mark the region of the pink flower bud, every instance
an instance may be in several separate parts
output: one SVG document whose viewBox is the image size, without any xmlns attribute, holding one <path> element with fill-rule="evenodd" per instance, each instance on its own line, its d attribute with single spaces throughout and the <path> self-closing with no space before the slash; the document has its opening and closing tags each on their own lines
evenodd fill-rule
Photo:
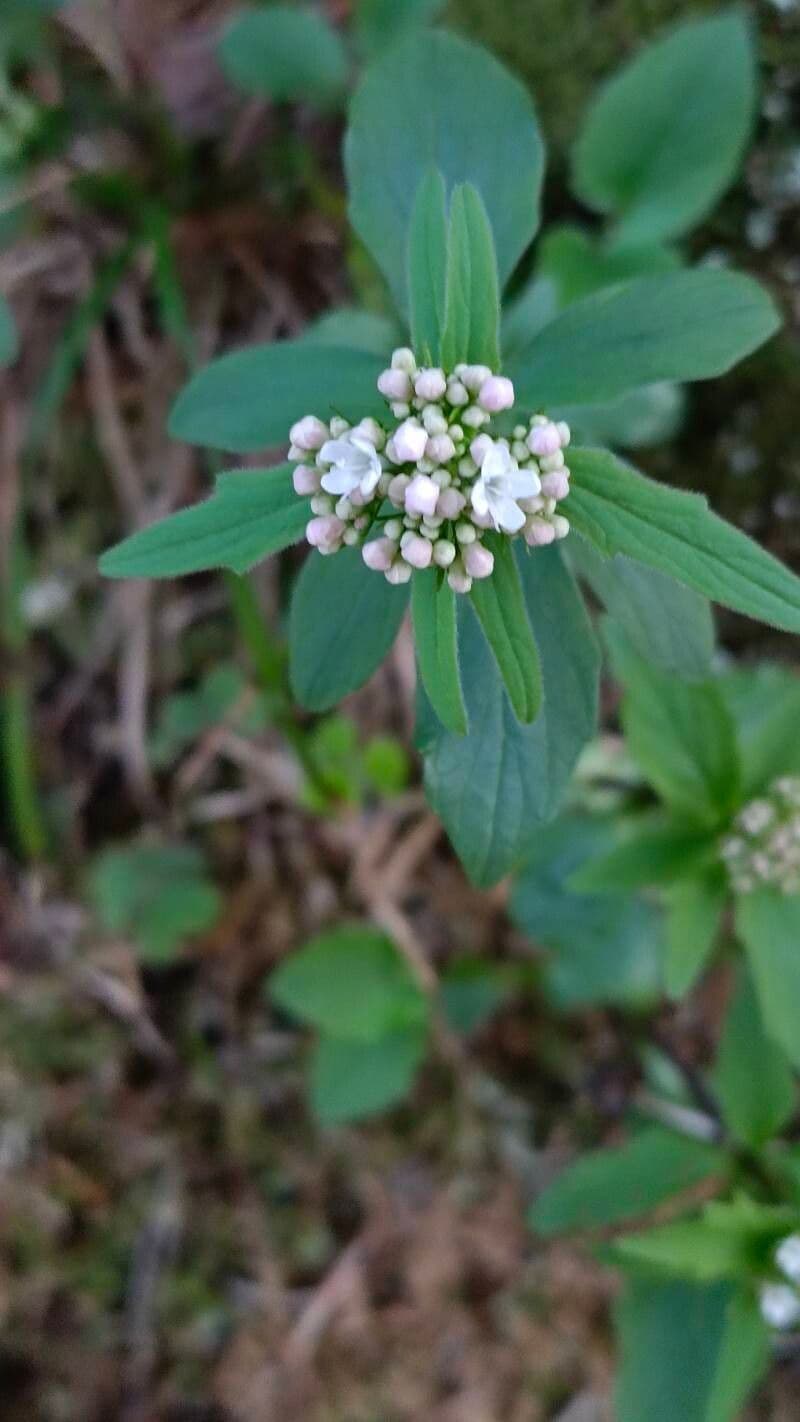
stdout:
<svg viewBox="0 0 800 1422">
<path fill-rule="evenodd" d="M 555 538 L 555 531 L 551 524 L 540 518 L 535 517 L 526 526 L 524 532 L 525 541 L 530 547 L 551 545 Z"/>
<path fill-rule="evenodd" d="M 405 500 L 405 493 L 410 481 L 409 476 L 400 474 L 393 477 L 390 481 L 387 492 L 388 496 L 392 503 L 399 507 L 403 507 Z"/>
<path fill-rule="evenodd" d="M 448 385 L 447 390 L 447 398 L 450 404 L 455 407 L 466 406 L 469 402 L 469 393 L 461 380 L 451 380 Z"/>
<path fill-rule="evenodd" d="M 382 449 L 385 442 L 385 433 L 377 421 L 367 416 L 354 428 L 353 433 L 366 439 L 378 450 Z"/>
<path fill-rule="evenodd" d="M 452 488 L 446 488 L 441 493 L 437 502 L 436 509 L 437 515 L 445 519 L 457 519 L 465 507 L 465 497 L 459 490 Z"/>
<path fill-rule="evenodd" d="M 415 393 L 421 399 L 432 402 L 439 401 L 444 395 L 447 388 L 447 381 L 444 373 L 441 369 L 435 368 L 421 371 L 415 382 Z"/>
<path fill-rule="evenodd" d="M 392 369 L 401 370 L 411 375 L 416 369 L 416 362 L 413 351 L 408 348 L 398 348 L 392 353 L 391 362 Z"/>
<path fill-rule="evenodd" d="M 490 436 L 486 434 L 478 435 L 471 443 L 470 448 L 470 453 L 478 468 L 480 468 L 486 455 L 492 447 L 493 442 Z"/>
<path fill-rule="evenodd" d="M 413 478 L 405 491 L 405 507 L 408 514 L 431 515 L 435 513 L 440 494 L 439 486 L 431 479 L 425 475 L 420 474 Z"/>
<path fill-rule="evenodd" d="M 392 585 L 397 586 L 405 584 L 410 581 L 412 574 L 412 569 L 410 565 L 399 559 L 385 573 L 386 580 Z"/>
<path fill-rule="evenodd" d="M 293 472 L 293 484 L 295 492 L 300 496 L 312 495 L 318 492 L 320 488 L 320 474 L 317 469 L 307 466 L 300 465 Z"/>
<path fill-rule="evenodd" d="M 541 480 L 541 489 L 544 496 L 557 500 L 565 499 L 570 491 L 569 474 L 561 470 L 554 472 L 543 474 Z"/>
<path fill-rule="evenodd" d="M 450 436 L 445 433 L 433 436 L 429 439 L 426 448 L 426 457 L 436 464 L 444 464 L 450 461 L 455 456 L 455 446 Z"/>
<path fill-rule="evenodd" d="M 302 450 L 310 452 L 319 450 L 329 437 L 328 427 L 316 417 L 309 415 L 294 424 L 290 431 L 291 444 Z"/>
<path fill-rule="evenodd" d="M 472 521 L 476 527 L 482 530 L 488 530 L 494 527 L 491 515 L 489 511 L 479 513 L 473 508 L 470 516 Z"/>
<path fill-rule="evenodd" d="M 402 463 L 415 463 L 424 457 L 428 439 L 427 431 L 416 421 L 411 418 L 399 426 L 393 437 L 393 443 L 396 457 Z"/>
<path fill-rule="evenodd" d="M 491 576 L 494 566 L 494 557 L 491 551 L 476 542 L 466 548 L 462 555 L 466 571 L 473 579 L 480 580 Z"/>
<path fill-rule="evenodd" d="M 404 560 L 414 568 L 421 570 L 429 568 L 433 554 L 433 549 L 430 541 L 410 531 L 403 535 L 401 542 L 401 549 Z"/>
<path fill-rule="evenodd" d="M 483 409 L 490 413 L 495 414 L 513 407 L 515 399 L 514 385 L 507 377 L 499 376 L 491 376 L 481 386 L 479 394 L 479 402 Z"/>
<path fill-rule="evenodd" d="M 340 541 L 345 529 L 344 522 L 332 514 L 313 518 L 308 524 L 306 530 L 307 541 L 313 546 L 322 550 L 332 551 L 333 547 Z"/>
<path fill-rule="evenodd" d="M 386 572 L 392 566 L 397 550 L 397 545 L 387 538 L 380 538 L 364 545 L 362 552 L 363 560 L 367 567 L 376 572 Z"/>
<path fill-rule="evenodd" d="M 461 375 L 461 380 L 468 391 L 473 394 L 477 394 L 480 389 L 493 376 L 490 368 L 484 365 L 470 365 L 465 367 Z"/>
<path fill-rule="evenodd" d="M 459 568 L 450 568 L 447 577 L 448 584 L 453 591 L 458 594 L 467 594 L 471 589 L 473 580 L 466 572 Z"/>
<path fill-rule="evenodd" d="M 407 401 L 411 398 L 413 391 L 411 379 L 405 371 L 400 369 L 389 369 L 382 372 L 378 379 L 377 386 L 378 390 L 388 401 Z"/>
<path fill-rule="evenodd" d="M 534 425 L 528 434 L 526 442 L 531 453 L 538 457 L 547 457 L 557 453 L 561 448 L 560 434 L 556 425 L 549 421 L 545 424 Z"/>
</svg>

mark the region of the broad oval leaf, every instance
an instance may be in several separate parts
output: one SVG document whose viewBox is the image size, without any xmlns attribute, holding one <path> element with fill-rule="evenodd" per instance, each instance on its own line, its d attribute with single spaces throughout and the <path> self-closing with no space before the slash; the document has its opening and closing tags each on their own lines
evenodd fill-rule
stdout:
<svg viewBox="0 0 800 1422">
<path fill-rule="evenodd" d="M 278 101 L 307 100 L 323 105 L 334 104 L 344 94 L 348 73 L 347 53 L 339 34 L 317 11 L 300 5 L 271 4 L 235 18 L 224 33 L 219 50 L 221 61 L 230 79 L 246 93 Z"/>
<path fill-rule="evenodd" d="M 212 497 L 136 532 L 103 555 L 99 564 L 102 575 L 115 578 L 150 578 L 173 577 L 223 567 L 242 574 L 264 558 L 300 541 L 309 517 L 309 501 L 295 495 L 290 465 L 270 469 L 233 472 L 219 476 Z"/>
<path fill-rule="evenodd" d="M 766 341 L 780 326 L 780 317 L 770 295 L 756 282 L 743 274 L 707 268 L 645 277 L 592 293 L 566 309 L 538 333 L 528 347 L 513 354 L 507 371 L 515 383 L 518 404 L 534 409 L 555 405 L 604 402 L 632 389 L 662 381 L 694 381 L 720 376 Z"/>
<path fill-rule="evenodd" d="M 322 1124 L 331 1126 L 363 1119 L 383 1111 L 403 1099 L 411 1089 L 426 1049 L 427 1032 L 423 1025 L 394 1031 L 369 1042 L 346 1040 L 323 1035 L 316 1044 L 310 1062 L 310 1096 L 315 1114 Z"/>
<path fill-rule="evenodd" d="M 383 577 L 366 568 L 359 548 L 346 548 L 327 558 L 313 551 L 298 576 L 292 595 L 290 618 L 290 679 L 294 695 L 302 705 L 313 712 L 329 709 L 367 681 L 390 650 L 399 630 L 408 602 L 408 587 L 391 587 Z"/>
<path fill-rule="evenodd" d="M 448 224 L 444 178 L 438 170 L 431 168 L 421 180 L 411 217 L 408 254 L 408 280 L 412 343 L 422 363 L 432 365 L 439 364 L 447 294 L 448 240 Z"/>
<path fill-rule="evenodd" d="M 688 21 L 649 46 L 601 89 L 590 108 L 574 154 L 573 181 L 577 194 L 598 211 L 616 214 L 615 239 L 625 245 L 676 237 L 687 231 L 711 208 L 735 176 L 752 127 L 756 97 L 756 59 L 749 20 L 740 10 L 733 10 L 704 19 Z"/>
<path fill-rule="evenodd" d="M 173 438 L 216 449 L 245 452 L 288 444 L 290 426 L 308 413 L 328 421 L 335 413 L 355 422 L 366 416 L 385 418 L 386 406 L 375 385 L 386 362 L 366 351 L 302 340 L 253 347 L 223 356 L 198 373 L 182 391 L 172 411 L 169 428 Z"/>
<path fill-rule="evenodd" d="M 374 312 L 352 307 L 341 307 L 325 313 L 304 329 L 301 340 L 317 344 L 363 351 L 378 356 L 384 367 L 389 353 L 402 342 L 403 333 L 394 320 Z"/>
<path fill-rule="evenodd" d="M 269 995 L 281 1008 L 329 1035 L 354 1041 L 373 1042 L 392 1031 L 425 1022 L 429 1003 L 414 980 L 407 963 L 387 936 L 366 926 L 354 924 L 320 934 L 287 959 L 274 972 L 268 983 Z"/>
<path fill-rule="evenodd" d="M 655 243 L 648 243 L 636 247 L 620 249 L 594 238 L 580 227 L 569 225 L 552 227 L 544 234 L 537 248 L 537 276 L 548 278 L 554 283 L 560 307 L 564 307 L 598 290 L 637 278 L 673 271 L 681 266 L 681 257 L 673 250 Z"/>
<path fill-rule="evenodd" d="M 792 632 L 800 632 L 800 579 L 749 538 L 712 513 L 704 497 L 669 488 L 652 481 L 607 451 L 571 448 L 569 464 L 573 475 L 572 490 L 563 508 L 575 528 L 606 556 L 623 553 L 672 577 L 705 596 L 746 615 Z"/>
<path fill-rule="evenodd" d="M 596 726 L 599 656 L 585 607 L 556 547 L 520 557 L 520 567 L 527 610 L 541 655 L 544 696 L 542 710 L 533 725 L 521 726 L 505 693 L 490 650 L 471 607 L 464 601 L 459 622 L 459 656 L 470 730 L 463 738 L 447 733 L 430 713 L 423 716 L 418 737 L 425 757 L 425 782 L 428 795 L 471 879 L 484 887 L 497 881 L 525 856 L 541 825 L 556 813 L 576 760 Z"/>
<path fill-rule="evenodd" d="M 421 178 L 431 166 L 441 169 L 449 194 L 458 183 L 472 182 L 482 196 L 494 235 L 501 283 L 506 280 L 537 230 L 544 154 L 532 102 L 523 86 L 483 49 L 451 34 L 435 31 L 408 36 L 368 69 L 353 100 L 345 153 L 352 223 L 382 270 L 400 307 L 406 309 L 406 255 L 409 221 Z"/>
<path fill-rule="evenodd" d="M 527 610 L 516 559 L 510 541 L 501 535 L 487 535 L 484 541 L 494 554 L 494 570 L 491 577 L 474 583 L 471 592 L 471 601 L 498 666 L 512 707 L 518 719 L 526 725 L 534 722 L 541 708 L 542 682 L 539 655 Z"/>
<path fill-rule="evenodd" d="M 445 578 L 441 578 L 436 569 L 414 574 L 412 581 L 412 613 L 416 652 L 422 681 L 436 715 L 446 729 L 462 736 L 467 730 L 467 720 L 463 697 L 458 660 L 456 616 L 456 597 Z"/>
<path fill-rule="evenodd" d="M 484 364 L 497 371 L 499 365 L 499 331 L 500 305 L 496 257 L 491 229 L 483 202 L 477 189 L 471 183 L 456 187 L 451 203 L 448 248 L 445 326 L 442 336 L 442 363 L 450 371 L 460 362 Z"/>
<path fill-rule="evenodd" d="M 367 59 L 371 59 L 402 38 L 408 30 L 425 24 L 435 19 L 444 8 L 445 0 L 356 0 L 354 20 L 356 38 L 360 49 Z"/>
</svg>

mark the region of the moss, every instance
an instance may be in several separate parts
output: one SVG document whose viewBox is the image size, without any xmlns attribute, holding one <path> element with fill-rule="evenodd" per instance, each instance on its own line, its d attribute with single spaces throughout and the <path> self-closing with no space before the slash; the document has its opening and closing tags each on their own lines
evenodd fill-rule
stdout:
<svg viewBox="0 0 800 1422">
<path fill-rule="evenodd" d="M 548 143 L 555 156 L 566 148 L 575 133 L 587 103 L 599 79 L 614 71 L 643 42 L 669 23 L 718 8 L 717 0 L 451 0 L 447 17 L 452 25 L 473 39 L 487 45 L 532 88 Z"/>
</svg>

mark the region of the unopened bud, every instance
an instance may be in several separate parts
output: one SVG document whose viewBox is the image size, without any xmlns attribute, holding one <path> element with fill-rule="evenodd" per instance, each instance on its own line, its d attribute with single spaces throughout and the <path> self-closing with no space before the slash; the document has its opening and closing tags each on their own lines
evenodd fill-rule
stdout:
<svg viewBox="0 0 800 1422">
<path fill-rule="evenodd" d="M 408 348 L 398 348 L 393 353 L 391 359 L 391 365 L 392 369 L 403 371 L 410 375 L 416 371 L 416 361 L 413 351 Z"/>
<path fill-rule="evenodd" d="M 412 570 L 411 565 L 399 559 L 385 572 L 386 581 L 395 586 L 403 585 L 410 581 L 412 574 Z"/>
<path fill-rule="evenodd" d="M 405 492 L 405 506 L 407 513 L 421 515 L 435 513 L 440 495 L 440 491 L 438 485 L 426 475 L 421 474 L 414 477 Z"/>
<path fill-rule="evenodd" d="M 397 545 L 388 538 L 384 537 L 365 544 L 362 550 L 363 560 L 367 567 L 374 571 L 381 572 L 387 572 L 393 563 L 397 552 Z"/>
<path fill-rule="evenodd" d="M 329 438 L 329 431 L 327 426 L 315 416 L 309 415 L 296 422 L 290 429 L 290 438 L 292 445 L 305 451 L 318 451 Z"/>
<path fill-rule="evenodd" d="M 298 496 L 305 496 L 317 493 L 320 487 L 320 475 L 318 470 L 308 466 L 300 465 L 293 471 L 293 487 Z"/>
<path fill-rule="evenodd" d="M 463 559 L 466 572 L 475 580 L 487 579 L 492 574 L 494 566 L 494 557 L 491 551 L 476 542 L 466 548 L 463 555 Z"/>
<path fill-rule="evenodd" d="M 492 375 L 481 385 L 478 398 L 483 409 L 491 414 L 496 414 L 513 407 L 515 399 L 514 385 L 507 377 Z"/>
<path fill-rule="evenodd" d="M 441 400 L 447 390 L 447 382 L 444 372 L 438 368 L 422 370 L 417 376 L 414 387 L 416 395 L 421 399 L 427 402 L 435 402 Z"/>
<path fill-rule="evenodd" d="M 389 369 L 382 372 L 377 381 L 377 387 L 380 393 L 389 401 L 409 401 L 412 395 L 413 389 L 410 377 L 403 369 Z"/>
<path fill-rule="evenodd" d="M 401 463 L 415 463 L 424 457 L 428 437 L 424 428 L 415 420 L 408 419 L 394 432 L 393 441 L 395 453 Z"/>
<path fill-rule="evenodd" d="M 432 558 L 432 546 L 429 541 L 413 532 L 406 532 L 401 541 L 401 550 L 404 558 L 414 569 L 423 570 L 430 566 Z"/>
<path fill-rule="evenodd" d="M 455 560 L 457 554 L 457 550 L 455 545 L 451 540 L 441 539 L 434 543 L 433 550 L 433 560 L 440 568 L 449 568 Z"/>
</svg>

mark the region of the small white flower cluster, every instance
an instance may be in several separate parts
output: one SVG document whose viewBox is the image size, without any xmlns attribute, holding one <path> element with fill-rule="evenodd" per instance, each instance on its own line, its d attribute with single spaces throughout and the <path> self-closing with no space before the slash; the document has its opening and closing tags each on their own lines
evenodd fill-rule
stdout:
<svg viewBox="0 0 800 1422">
<path fill-rule="evenodd" d="M 493 437 L 489 429 L 493 417 L 514 407 L 513 382 L 484 366 L 459 364 L 449 376 L 440 368 L 419 368 L 411 349 L 398 349 L 377 382 L 396 423 L 390 431 L 369 418 L 354 426 L 337 416 L 327 425 L 312 415 L 292 426 L 289 458 L 298 461 L 293 483 L 298 496 L 311 496 L 312 517 L 306 529 L 308 541 L 326 556 L 345 546 L 362 546 L 364 562 L 394 585 L 408 582 L 414 570 L 434 566 L 446 570 L 451 589 L 466 594 L 474 581 L 491 576 L 495 557 L 481 540 L 487 529 L 523 537 L 530 547 L 543 546 L 568 535 L 569 523 L 556 509 L 569 492 L 569 473 L 563 453 L 571 438 L 568 426 L 540 415 L 514 428 L 512 439 Z"/>
<path fill-rule="evenodd" d="M 784 1239 L 775 1251 L 775 1262 L 784 1279 L 780 1282 L 769 1281 L 763 1284 L 760 1291 L 760 1306 L 763 1319 L 772 1329 L 785 1330 L 796 1327 L 800 1322 L 800 1234 L 792 1234 Z"/>
<path fill-rule="evenodd" d="M 740 813 L 734 823 L 733 832 L 723 841 L 721 852 L 734 892 L 744 894 L 766 887 L 776 888 L 786 895 L 800 895 L 800 777 L 784 776 L 775 781 L 764 796 L 749 803 Z"/>
</svg>

